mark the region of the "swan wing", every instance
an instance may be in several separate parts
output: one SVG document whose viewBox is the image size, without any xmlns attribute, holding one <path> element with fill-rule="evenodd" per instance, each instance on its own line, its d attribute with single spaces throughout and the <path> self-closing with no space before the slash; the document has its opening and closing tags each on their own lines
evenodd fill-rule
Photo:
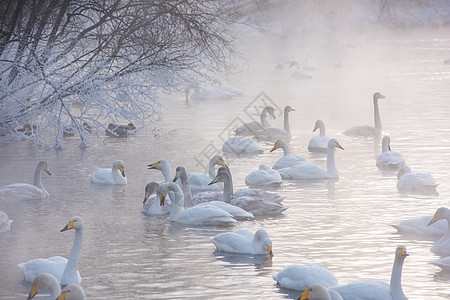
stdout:
<svg viewBox="0 0 450 300">
<path fill-rule="evenodd" d="M 217 250 L 226 252 L 235 253 L 239 253 L 254 254 L 252 245 L 253 237 L 253 233 L 250 232 L 251 236 L 247 234 L 238 233 L 232 232 L 227 232 L 225 233 L 221 233 L 213 237 L 210 237 L 210 239 L 216 246 Z"/>
<path fill-rule="evenodd" d="M 364 280 L 351 283 L 345 285 L 335 286 L 331 288 L 338 292 L 344 299 L 365 300 L 381 300 L 379 299 L 388 300 L 393 300 L 390 292 L 390 288 L 388 284 L 384 282 L 372 280 Z"/>
<path fill-rule="evenodd" d="M 306 264 L 304 265 L 292 265 L 284 269 L 277 274 L 272 275 L 273 279 L 281 286 L 290 289 L 298 290 L 302 291 L 307 289 L 310 285 L 315 284 L 321 284 L 326 287 L 330 287 L 334 286 L 338 284 L 338 282 L 334 275 L 327 269 L 319 265 L 313 264 Z"/>
<path fill-rule="evenodd" d="M 17 183 L 11 184 L 0 188 L 0 200 L 22 200 L 43 199 L 49 197 L 48 192 L 33 185 L 24 183 Z"/>
</svg>

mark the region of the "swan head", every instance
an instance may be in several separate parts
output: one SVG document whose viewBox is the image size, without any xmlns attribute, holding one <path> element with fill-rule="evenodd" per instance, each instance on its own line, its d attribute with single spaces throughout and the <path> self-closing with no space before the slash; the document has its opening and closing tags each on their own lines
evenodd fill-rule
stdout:
<svg viewBox="0 0 450 300">
<path fill-rule="evenodd" d="M 59 283 L 57 279 L 52 274 L 46 273 L 39 273 L 35 278 L 33 282 L 33 284 L 28 296 L 27 299 L 32 299 L 41 291 L 48 288 L 53 285 L 54 286 L 58 286 L 59 288 Z"/>
<path fill-rule="evenodd" d="M 399 170 L 397 174 L 397 179 L 400 179 L 403 175 L 408 173 L 412 173 L 412 172 L 409 166 L 405 165 L 403 166 L 399 169 Z"/>
<path fill-rule="evenodd" d="M 170 190 L 174 191 L 175 193 L 179 192 L 182 194 L 181 190 L 177 184 L 172 182 L 165 182 L 161 183 L 156 191 L 156 193 L 160 200 L 160 206 L 164 206 L 165 202 L 165 198 L 166 198 Z M 179 202 L 180 201 L 176 195 L 175 194 L 175 199 L 172 200 L 173 204 L 175 204 Z M 183 199 L 183 197 L 180 198 Z"/>
<path fill-rule="evenodd" d="M 428 226 L 434 223 L 439 220 L 444 219 L 445 219 L 449 220 L 450 216 L 450 211 L 448 208 L 444 207 L 441 207 L 437 209 L 433 217 L 430 222 L 429 222 L 427 226 Z"/>
<path fill-rule="evenodd" d="M 286 142 L 282 140 L 278 139 L 275 143 L 271 150 L 269 151 L 272 152 L 276 150 L 276 149 L 283 148 L 286 144 Z"/>
<path fill-rule="evenodd" d="M 219 165 L 224 167 L 228 167 L 224 160 L 222 156 L 218 155 L 215 155 L 212 159 L 212 160 L 215 165 Z"/>
<path fill-rule="evenodd" d="M 57 299 L 58 300 L 62 300 L 81 299 L 86 299 L 86 296 L 84 291 L 81 286 L 80 286 L 77 284 L 71 284 L 67 286 L 66 286 Z"/>
<path fill-rule="evenodd" d="M 166 168 L 169 168 L 170 170 L 170 166 L 169 163 L 165 160 L 160 160 L 156 162 L 151 164 L 147 165 L 148 169 L 156 169 L 160 171 L 161 171 Z"/>
<path fill-rule="evenodd" d="M 317 120 L 314 127 L 313 132 L 314 132 L 318 129 L 320 129 L 320 127 L 324 126 L 324 122 L 321 120 Z"/>
<path fill-rule="evenodd" d="M 287 105 L 284 109 L 285 114 L 286 113 L 290 112 L 295 111 L 295 109 L 288 105 L 288 107 Z"/>
<path fill-rule="evenodd" d="M 336 139 L 330 139 L 328 143 L 328 148 L 334 148 L 334 147 L 344 150 L 344 149 Z"/>
<path fill-rule="evenodd" d="M 327 288 L 321 284 L 313 284 L 308 287 L 301 295 L 299 299 L 300 300 L 324 300 L 331 299 L 331 297 Z"/>
<path fill-rule="evenodd" d="M 48 166 L 47 162 L 43 161 L 40 161 L 38 164 L 37 168 L 39 168 L 43 171 L 49 175 L 52 175 L 50 171 L 48 170 Z"/>
<path fill-rule="evenodd" d="M 374 92 L 373 99 L 375 100 L 387 98 L 385 96 L 378 92 L 376 92 L 375 94 Z"/>
<path fill-rule="evenodd" d="M 125 175 L 124 166 L 124 162 L 121 160 L 116 160 L 113 165 L 113 169 L 118 169 L 121 173 L 123 177 L 127 177 Z"/>
<path fill-rule="evenodd" d="M 396 248 L 395 257 L 397 259 L 399 259 L 404 260 L 408 255 L 409 257 L 409 253 L 407 253 L 406 247 L 402 245 L 400 245 Z"/>
<path fill-rule="evenodd" d="M 391 151 L 390 144 L 390 137 L 388 136 L 384 136 L 382 140 L 382 150 L 383 152 L 387 151 Z"/>
<path fill-rule="evenodd" d="M 275 112 L 274 108 L 272 106 L 268 106 L 264 108 L 270 116 L 274 119 L 276 119 Z"/>
<path fill-rule="evenodd" d="M 184 167 L 182 166 L 178 166 L 176 169 L 175 176 L 173 180 L 173 182 L 175 182 L 179 179 L 184 176 L 186 176 L 186 171 Z"/>
<path fill-rule="evenodd" d="M 149 182 L 145 187 L 145 194 L 143 203 L 145 204 L 148 199 L 153 193 L 154 192 L 158 189 L 159 185 L 159 183 L 153 182 Z"/>
<path fill-rule="evenodd" d="M 217 174 L 215 177 L 208 185 L 210 185 L 214 184 L 218 182 L 225 182 L 227 179 L 228 181 L 231 174 L 228 167 L 220 167 L 217 172 Z"/>
<path fill-rule="evenodd" d="M 84 228 L 84 222 L 82 218 L 77 216 L 76 216 L 71 219 L 71 220 L 67 222 L 66 226 L 62 229 L 61 228 L 60 232 L 66 231 L 72 229 L 78 230 Z"/>
</svg>

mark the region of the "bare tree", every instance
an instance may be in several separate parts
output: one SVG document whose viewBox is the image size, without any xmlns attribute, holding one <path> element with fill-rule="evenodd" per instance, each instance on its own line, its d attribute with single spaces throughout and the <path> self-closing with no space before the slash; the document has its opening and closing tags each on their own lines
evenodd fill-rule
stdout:
<svg viewBox="0 0 450 300">
<path fill-rule="evenodd" d="M 166 1 L 148 0 L 114 0 L 92 1 L 70 0 L 0 0 L 0 107 L 0 132 L 4 134 L 21 124 L 30 123 L 31 132 L 30 139 L 38 143 L 60 147 L 63 127 L 69 125 L 76 129 L 85 144 L 88 133 L 82 123 L 88 123 L 97 128 L 105 128 L 105 121 L 120 118 L 142 123 L 158 114 L 158 94 L 184 88 L 189 81 L 207 79 L 210 74 L 230 71 L 236 67 L 240 58 L 234 50 L 234 38 L 229 27 L 240 18 L 239 7 L 232 1 L 208 0 L 170 0 Z"/>
</svg>

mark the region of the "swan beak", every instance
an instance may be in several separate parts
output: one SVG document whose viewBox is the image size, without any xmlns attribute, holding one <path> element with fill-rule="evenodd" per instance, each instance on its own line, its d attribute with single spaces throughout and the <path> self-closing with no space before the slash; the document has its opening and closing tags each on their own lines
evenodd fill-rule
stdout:
<svg viewBox="0 0 450 300">
<path fill-rule="evenodd" d="M 302 300 L 307 300 L 310 292 L 310 290 L 308 289 L 304 291 L 299 299 Z"/>
<path fill-rule="evenodd" d="M 217 178 L 215 178 L 207 185 L 211 185 L 214 184 L 218 182 Z"/>
<path fill-rule="evenodd" d="M 435 214 L 432 219 L 427 225 L 428 226 L 429 226 L 437 221 L 438 221 L 437 216 L 436 214 Z"/>
<path fill-rule="evenodd" d="M 38 293 L 37 288 L 35 284 L 34 283 L 31 289 L 28 297 L 27 300 L 34 298 L 37 293 Z"/>
<path fill-rule="evenodd" d="M 72 221 L 68 222 L 66 226 L 61 230 L 59 231 L 61 232 L 69 230 L 73 228 L 74 222 L 75 221 Z"/>
<path fill-rule="evenodd" d="M 381 94 L 380 93 L 380 98 L 382 98 L 383 99 L 387 97 L 385 96 Z"/>
<path fill-rule="evenodd" d="M 277 149 L 276 144 L 275 144 L 270 151 L 270 153 L 276 150 Z"/>
<path fill-rule="evenodd" d="M 149 197 L 149 194 L 146 190 L 143 203 L 144 205 Z"/>
<path fill-rule="evenodd" d="M 178 174 L 176 174 L 173 180 L 173 182 L 175 182 L 180 178 Z"/>
<path fill-rule="evenodd" d="M 221 158 L 220 163 L 221 166 L 229 168 L 226 164 L 224 160 L 222 159 Z"/>
<path fill-rule="evenodd" d="M 123 177 L 127 177 L 125 175 L 124 167 L 119 167 L 119 169 Z"/>
<path fill-rule="evenodd" d="M 267 247 L 268 254 L 272 257 L 273 256 L 272 247 L 270 246 Z"/>
<path fill-rule="evenodd" d="M 409 256 L 409 254 L 408 254 L 406 249 L 401 249 L 401 255 L 404 256 Z"/>
<path fill-rule="evenodd" d="M 58 300 L 65 300 L 67 296 L 68 292 L 69 291 L 64 291 L 64 293 L 63 291 L 57 299 Z"/>
<path fill-rule="evenodd" d="M 50 171 L 48 169 L 44 169 L 44 170 L 48 175 L 52 175 Z"/>
<path fill-rule="evenodd" d="M 147 169 L 156 169 L 157 165 L 158 167 L 159 162 L 155 162 L 155 163 L 147 165 L 149 168 Z"/>
<path fill-rule="evenodd" d="M 341 149 L 344 150 L 344 149 L 337 141 L 336 146 L 336 147 Z"/>
<path fill-rule="evenodd" d="M 391 148 L 389 144 L 388 146 L 388 150 L 391 151 Z"/>
<path fill-rule="evenodd" d="M 160 206 L 164 206 L 165 202 L 165 197 L 160 193 L 159 192 L 160 200 Z"/>
</svg>

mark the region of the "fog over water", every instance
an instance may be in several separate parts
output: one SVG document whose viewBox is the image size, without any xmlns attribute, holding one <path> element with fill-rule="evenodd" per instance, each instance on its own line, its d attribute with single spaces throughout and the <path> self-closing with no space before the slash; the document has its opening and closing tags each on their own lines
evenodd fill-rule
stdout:
<svg viewBox="0 0 450 300">
<path fill-rule="evenodd" d="M 43 184 L 52 197 L 45 200 L 0 203 L 0 207 L 13 221 L 10 232 L 0 234 L 0 299 L 25 299 L 32 285 L 25 282 L 17 264 L 34 258 L 58 255 L 68 257 L 73 239 L 73 232 L 59 232 L 73 215 L 83 216 L 86 229 L 78 268 L 82 277 L 82 285 L 89 299 L 252 299 L 258 296 L 270 299 L 295 299 L 301 292 L 280 288 L 271 276 L 292 264 L 316 263 L 327 267 L 342 284 L 364 279 L 375 279 L 389 282 L 396 246 L 405 245 L 409 254 L 403 265 L 402 288 L 409 299 L 450 299 L 450 273 L 428 263 L 441 258 L 429 251 L 435 240 L 417 235 L 400 235 L 391 225 L 407 219 L 433 215 L 438 207 L 449 207 L 450 133 L 450 65 L 442 63 L 450 57 L 450 39 L 448 28 L 409 29 L 363 28 L 348 30 L 287 31 L 272 24 L 267 31 L 242 30 L 240 48 L 248 63 L 243 71 L 220 79 L 222 83 L 240 89 L 244 94 L 229 100 L 190 101 L 186 106 L 184 92 L 162 97 L 161 120 L 126 138 L 111 138 L 100 132 L 89 139 L 90 147 L 80 150 L 78 138 L 66 138 L 62 152 L 20 142 L 0 144 L 1 175 L 0 186 L 18 182 L 32 183 L 34 170 L 38 161 L 47 160 L 52 176 L 43 175 Z M 253 221 L 239 221 L 234 227 L 184 226 L 171 222 L 168 216 L 149 216 L 141 213 L 145 184 L 164 179 L 158 170 L 147 170 L 147 165 L 164 158 L 169 161 L 173 171 L 180 165 L 193 172 L 205 172 L 209 153 L 220 150 L 234 123 L 253 121 L 252 109 L 261 103 L 261 91 L 265 100 L 275 105 L 277 118 L 269 122 L 274 126 L 283 127 L 281 111 L 288 104 L 296 110 L 290 114 L 292 139 L 289 145 L 292 151 L 325 168 L 326 155 L 307 152 L 308 141 L 318 133 L 312 132 L 316 119 L 324 120 L 327 136 L 337 139 L 345 150 L 336 149 L 335 156 L 339 180 L 284 181 L 281 187 L 271 190 L 286 196 L 282 203 L 290 208 L 280 216 L 257 218 Z M 341 133 L 354 125 L 374 125 L 372 95 L 378 91 L 387 97 L 379 102 L 383 134 L 390 136 L 392 150 L 401 153 L 413 172 L 430 172 L 438 183 L 438 194 L 406 194 L 397 191 L 397 171 L 380 171 L 374 163 L 381 150 L 381 139 L 349 137 Z M 241 229 L 255 231 L 261 228 L 267 231 L 273 243 L 274 257 L 239 255 L 216 252 L 208 237 L 219 233 Z M 232 172 L 235 191 L 246 187 L 244 178 L 262 163 L 272 166 L 282 155 L 281 149 L 269 153 L 274 143 L 258 142 L 265 153 L 250 157 L 224 157 Z M 123 159 L 128 182 L 126 186 L 100 186 L 89 183 L 89 174 L 101 167 L 110 167 L 115 159 Z M 317 65 L 310 79 L 295 79 L 290 76 L 296 69 L 285 62 L 294 57 L 301 63 L 309 59 Z"/>
</svg>

